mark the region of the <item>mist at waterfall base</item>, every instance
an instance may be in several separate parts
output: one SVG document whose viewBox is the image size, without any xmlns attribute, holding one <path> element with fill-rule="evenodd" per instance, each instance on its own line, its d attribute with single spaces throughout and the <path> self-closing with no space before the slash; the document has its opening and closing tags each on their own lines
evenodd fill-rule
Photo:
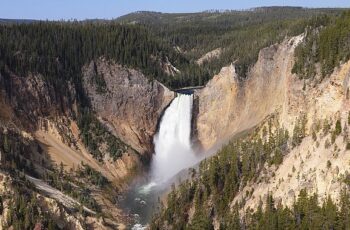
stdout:
<svg viewBox="0 0 350 230">
<path fill-rule="evenodd" d="M 149 222 L 153 212 L 157 211 L 157 205 L 159 197 L 168 189 L 175 175 L 182 170 L 191 167 L 201 159 L 193 153 L 191 142 L 191 123 L 192 115 L 193 95 L 178 94 L 165 111 L 161 119 L 158 132 L 154 137 L 155 154 L 153 156 L 149 175 L 142 180 L 137 181 L 128 192 L 122 206 L 127 209 L 134 220 L 134 224 L 132 229 L 145 229 L 145 225 Z"/>
<path fill-rule="evenodd" d="M 151 176 L 153 181 L 157 184 L 161 184 L 166 182 L 176 174 L 183 169 L 191 166 L 196 162 L 197 158 L 193 152 L 191 144 L 191 127 L 192 111 L 193 95 L 189 95 L 179 94 L 173 101 L 163 115 L 160 125 L 159 130 L 154 139 L 155 149 L 155 155 L 154 155 L 151 167 Z"/>
</svg>

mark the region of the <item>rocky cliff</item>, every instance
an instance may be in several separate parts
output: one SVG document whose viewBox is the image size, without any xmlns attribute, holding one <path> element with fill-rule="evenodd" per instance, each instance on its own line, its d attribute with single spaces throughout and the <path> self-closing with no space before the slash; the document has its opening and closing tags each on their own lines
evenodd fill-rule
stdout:
<svg viewBox="0 0 350 230">
<path fill-rule="evenodd" d="M 348 176 L 349 149 L 347 145 L 349 133 L 348 128 L 348 116 L 350 108 L 349 93 L 350 62 L 343 63 L 328 77 L 323 80 L 319 73 L 314 79 L 300 79 L 291 71 L 294 63 L 294 49 L 302 40 L 304 36 L 298 36 L 279 44 L 273 45 L 260 51 L 258 60 L 249 73 L 247 80 L 239 81 L 233 65 L 226 67 L 208 83 L 206 87 L 196 92 L 198 108 L 198 117 L 195 125 L 199 141 L 203 148 L 207 149 L 226 141 L 232 136 L 257 125 L 264 124 L 264 119 L 271 115 L 275 116 L 280 126 L 288 130 L 291 137 L 295 132 L 294 128 L 300 117 L 305 117 L 305 137 L 299 146 L 293 149 L 283 157 L 283 162 L 278 167 L 265 165 L 263 172 L 256 180 L 252 181 L 245 186 L 232 202 L 232 205 L 241 203 L 245 211 L 250 208 L 256 209 L 261 200 L 265 201 L 269 192 L 273 191 L 273 198 L 285 205 L 291 205 L 301 190 L 306 189 L 310 194 L 316 193 L 322 201 L 329 196 L 338 202 L 340 193 L 344 185 L 344 178 Z M 336 136 L 334 128 L 337 121 L 342 128 Z"/>
<path fill-rule="evenodd" d="M 142 154 L 146 153 L 151 154 L 153 150 L 153 136 L 156 132 L 158 120 L 165 109 L 174 97 L 174 93 L 169 90 L 159 82 L 155 81 L 151 82 L 144 75 L 138 71 L 125 68 L 112 62 L 108 62 L 102 58 L 92 62 L 84 68 L 84 87 L 93 108 L 97 113 L 101 121 L 108 125 L 112 131 L 126 143 Z M 104 88 L 100 89 L 96 82 L 96 77 L 103 81 Z"/>
<path fill-rule="evenodd" d="M 293 77 L 291 73 L 293 62 L 294 49 L 301 40 L 303 36 L 299 36 L 289 40 L 287 40 L 280 44 L 273 45 L 260 51 L 258 60 L 249 73 L 247 79 L 243 81 L 238 80 L 234 65 L 222 68 L 221 72 L 212 79 L 203 89 L 199 90 L 194 94 L 198 102 L 198 112 L 196 124 L 196 130 L 198 134 L 198 140 L 202 147 L 206 150 L 229 139 L 233 135 L 250 128 L 262 121 L 265 117 L 279 109 L 284 105 L 288 91 L 288 86 L 289 82 Z"/>
<path fill-rule="evenodd" d="M 299 192 L 304 189 L 310 194 L 316 193 L 321 201 L 323 201 L 330 197 L 337 203 L 339 200 L 342 189 L 347 188 L 348 185 L 346 181 L 349 176 L 348 167 L 350 159 L 349 152 L 349 129 L 348 131 L 350 104 L 349 96 L 350 60 L 334 70 L 334 71 L 329 77 L 316 85 L 311 81 L 304 82 L 297 79 L 290 78 L 288 82 L 288 91 L 286 92 L 285 101 L 281 109 L 278 113 L 279 122 L 282 126 L 289 128 L 289 132 L 292 136 L 294 130 L 291 128 L 295 121 L 297 114 L 303 114 L 306 119 L 306 136 L 303 140 L 300 145 L 290 151 L 284 158 L 282 164 L 277 167 L 266 167 L 266 171 L 259 178 L 260 183 L 250 183 L 241 191 L 232 203 L 240 202 L 243 199 L 247 199 L 243 209 L 251 208 L 256 209 L 260 201 L 265 199 L 269 191 L 273 191 L 273 198 L 284 205 L 291 206 Z M 244 193 L 249 190 L 253 191 L 248 200 Z M 336 122 L 340 130 L 336 131 Z"/>
</svg>

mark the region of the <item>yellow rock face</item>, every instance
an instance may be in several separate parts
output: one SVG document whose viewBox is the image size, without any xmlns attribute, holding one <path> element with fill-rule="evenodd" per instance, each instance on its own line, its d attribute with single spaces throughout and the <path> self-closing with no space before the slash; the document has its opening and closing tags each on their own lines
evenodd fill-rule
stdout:
<svg viewBox="0 0 350 230">
<path fill-rule="evenodd" d="M 293 60 L 294 50 L 297 44 L 302 40 L 302 35 L 285 41 L 279 45 L 273 45 L 260 51 L 258 60 L 249 73 L 247 79 L 243 81 L 239 81 L 233 64 L 225 68 L 208 83 L 206 87 L 195 93 L 198 98 L 199 108 L 197 123 L 197 128 L 198 138 L 204 149 L 208 149 L 237 133 L 252 127 L 262 121 L 265 117 L 281 107 L 285 102 L 287 98 L 289 83 L 292 77 L 291 70 L 293 66 Z"/>
</svg>

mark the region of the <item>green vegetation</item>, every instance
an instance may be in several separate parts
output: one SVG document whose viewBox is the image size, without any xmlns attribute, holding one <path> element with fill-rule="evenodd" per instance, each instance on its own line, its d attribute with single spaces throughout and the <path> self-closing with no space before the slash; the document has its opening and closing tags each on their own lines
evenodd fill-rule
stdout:
<svg viewBox="0 0 350 230">
<path fill-rule="evenodd" d="M 48 212 L 44 211 L 41 206 L 40 202 L 37 198 L 35 192 L 33 192 L 34 188 L 32 184 L 25 179 L 24 176 L 18 175 L 19 179 L 13 182 L 11 186 L 13 194 L 6 194 L 5 197 L 10 199 L 8 205 L 9 209 L 7 214 L 6 225 L 2 227 L 9 230 L 11 226 L 15 230 L 28 230 L 35 229 L 36 226 L 40 226 L 44 229 L 53 230 L 59 228 L 53 219 Z"/>
<path fill-rule="evenodd" d="M 216 11 L 199 13 L 179 14 L 165 14 L 153 12 L 140 12 L 123 16 L 117 20 L 125 24 L 136 22 L 146 26 L 156 35 L 161 39 L 165 40 L 173 46 L 181 49 L 190 60 L 196 60 L 204 54 L 217 48 L 222 48 L 224 51 L 219 58 L 203 64 L 202 69 L 205 69 L 211 76 L 219 71 L 223 67 L 235 61 L 236 71 L 243 79 L 245 77 L 248 70 L 257 59 L 259 50 L 282 40 L 287 36 L 293 36 L 303 33 L 306 27 L 314 23 L 314 17 L 318 17 L 325 14 L 330 15 L 337 14 L 342 10 L 328 9 L 305 9 L 297 7 L 268 7 L 264 8 L 260 8 L 250 11 L 228 11 L 222 12 Z M 201 81 L 205 83 L 205 77 Z M 183 75 L 187 74 L 185 69 Z M 197 83 L 200 84 L 200 78 Z"/>
<path fill-rule="evenodd" d="M 81 84 L 81 69 L 84 64 L 102 56 L 125 66 L 139 69 L 151 80 L 156 79 L 171 88 L 176 88 L 188 86 L 203 85 L 224 66 L 235 62 L 237 71 L 241 77 L 245 77 L 248 70 L 257 59 L 259 50 L 282 40 L 287 36 L 293 36 L 302 33 L 316 15 L 332 15 L 337 14 L 342 10 L 311 10 L 299 8 L 275 8 L 262 8 L 251 11 L 209 12 L 193 14 L 173 14 L 141 13 L 129 15 L 112 22 L 35 22 L 23 24 L 0 24 L 0 71 L 5 77 L 5 85 L 10 93 L 11 85 L 6 76 L 12 72 L 25 77 L 29 72 L 42 74 L 54 89 L 53 95 L 69 95 L 67 83 L 72 82 L 80 100 L 84 100 Z M 220 47 L 223 48 L 223 52 L 218 59 L 213 60 L 198 66 L 194 61 L 207 52 Z M 168 61 L 182 72 L 172 77 L 165 73 L 161 65 Z M 94 79 L 99 91 L 104 92 L 105 82 L 97 75 Z M 179 52 L 176 47 L 184 52 Z"/>
<path fill-rule="evenodd" d="M 340 135 L 342 131 L 341 122 L 339 119 L 336 121 L 335 130 L 336 131 L 334 131 L 336 136 Z"/>
<path fill-rule="evenodd" d="M 93 77 L 93 82 L 96 87 L 97 92 L 101 94 L 106 93 L 106 83 L 103 77 L 103 76 L 100 75 L 97 71 L 97 69 L 96 62 L 93 63 L 94 67 L 94 73 L 95 73 Z"/>
<path fill-rule="evenodd" d="M 156 79 L 170 87 L 181 85 L 195 84 L 198 82 L 192 80 L 191 74 L 195 72 L 201 75 L 205 75 L 198 66 L 192 64 L 181 54 L 175 51 L 169 44 L 154 36 L 143 25 L 123 25 L 113 22 L 96 23 L 78 22 L 35 22 L 27 24 L 0 24 L 0 73 L 6 77 L 11 71 L 23 77 L 30 73 L 40 73 L 53 87 L 56 94 L 67 94 L 67 81 L 73 82 L 79 97 L 82 97 L 81 78 L 81 70 L 82 66 L 102 56 L 122 65 L 140 70 L 151 80 Z M 161 63 L 168 60 L 179 69 L 187 69 L 187 74 L 183 74 L 174 81 L 162 68 Z M 99 90 L 103 91 L 104 82 L 96 75 L 96 82 Z M 6 87 L 10 88 L 11 84 L 5 79 Z"/>
<path fill-rule="evenodd" d="M 170 77 L 163 72 L 159 63 L 159 59 L 166 57 L 175 65 L 179 67 L 189 65 L 188 61 L 169 46 L 160 41 L 141 25 L 120 25 L 114 22 L 104 23 L 54 22 L 36 22 L 27 24 L 0 24 L 0 88 L 6 92 L 9 99 L 13 97 L 13 74 L 17 74 L 21 78 L 27 77 L 29 73 L 41 74 L 49 89 L 48 96 L 56 103 L 58 112 L 67 112 L 76 100 L 79 114 L 70 111 L 73 116 L 78 118 L 78 124 L 81 131 L 81 137 L 88 150 L 100 161 L 107 152 L 115 161 L 128 147 L 112 134 L 99 122 L 90 108 L 89 102 L 84 93 L 82 85 L 82 77 L 81 70 L 83 66 L 93 60 L 102 56 L 107 59 L 113 59 L 119 64 L 138 69 L 148 76 L 150 80 L 155 79 L 164 82 Z M 98 91 L 102 93 L 105 91 L 105 83 L 101 77 L 97 75 L 94 79 Z M 16 158 L 18 154 L 14 153 L 14 164 L 20 164 L 22 160 Z M 105 142 L 108 149 L 100 149 Z M 5 142 L 4 149 L 8 152 L 8 147 Z M 22 164 L 21 168 L 26 167 Z"/>
<path fill-rule="evenodd" d="M 350 33 L 350 11 L 345 11 L 341 16 L 333 17 L 328 16 L 320 17 L 315 19 L 312 27 L 308 28 L 305 40 L 307 41 L 303 43 L 296 49 L 295 55 L 297 59 L 293 68 L 293 73 L 297 73 L 302 78 L 314 78 L 317 73 L 321 74 L 322 78 L 326 77 L 333 72 L 334 68 L 338 66 L 341 63 L 348 61 L 350 58 L 350 43 L 349 39 Z M 320 71 L 317 70 L 317 64 L 320 63 Z"/>
<path fill-rule="evenodd" d="M 78 125 L 81 132 L 80 136 L 84 144 L 88 149 L 92 156 L 102 162 L 104 154 L 108 153 L 111 158 L 115 160 L 123 155 L 126 151 L 131 148 L 129 147 L 114 135 L 110 132 L 107 129 L 95 116 L 88 108 L 84 108 L 79 114 L 78 121 Z M 102 149 L 102 147 L 105 143 L 106 148 Z"/>
<path fill-rule="evenodd" d="M 244 229 L 302 229 L 346 229 L 350 225 L 350 221 L 349 217 L 350 213 L 350 196 L 347 190 L 342 191 L 338 207 L 329 196 L 320 206 L 318 197 L 315 195 L 309 196 L 305 190 L 301 190 L 295 202 L 290 208 L 284 207 L 279 203 L 276 204 L 270 193 L 267 197 L 263 206 L 262 201 L 256 211 L 248 210 L 244 214 L 244 219 L 238 212 L 238 207 L 234 206 L 232 212 L 225 212 L 223 219 L 219 223 L 221 229 L 239 230 Z M 200 210 L 200 216 L 194 216 L 194 219 L 189 226 L 173 225 L 175 229 L 213 229 L 213 225 L 211 222 L 212 213 L 205 210 Z M 151 229 L 162 229 L 159 221 L 152 221 Z"/>
<path fill-rule="evenodd" d="M 299 145 L 305 136 L 305 132 L 306 132 L 305 128 L 307 120 L 306 121 L 306 116 L 302 116 L 301 118 L 297 120 L 295 125 L 294 127 L 292 139 L 292 146 L 294 147 Z"/>
<path fill-rule="evenodd" d="M 217 155 L 205 160 L 200 163 L 198 175 L 192 171 L 192 181 L 187 180 L 181 184 L 169 194 L 167 202 L 167 207 L 160 211 L 153 222 L 153 226 L 159 226 L 158 224 L 166 222 L 172 226 L 184 226 L 176 229 L 200 229 L 199 227 L 207 226 L 203 229 L 211 229 L 212 218 L 215 213 L 219 221 L 225 222 L 225 215 L 230 212 L 230 203 L 233 199 L 239 190 L 249 182 L 257 181 L 262 173 L 266 163 L 277 167 L 282 162 L 284 154 L 288 152 L 292 145 L 292 138 L 290 138 L 287 131 L 279 127 L 278 123 L 274 118 L 270 118 L 266 125 L 258 128 L 250 134 L 232 141 L 218 152 Z M 185 225 L 188 221 L 188 213 L 192 205 L 195 207 L 194 219 L 191 225 Z M 296 125 L 297 126 L 304 123 L 305 118 L 300 118 Z M 251 193 L 248 192 L 248 199 Z"/>
<path fill-rule="evenodd" d="M 108 23 L 48 22 L 37 22 L 39 23 L 0 25 L 0 69 L 2 74 L 8 70 L 13 71 L 21 76 L 25 76 L 28 72 L 41 73 L 50 82 L 60 90 L 64 90 L 64 87 L 58 87 L 67 80 L 73 80 L 75 84 L 79 84 L 80 78 L 81 67 L 92 60 L 102 56 L 116 61 L 117 63 L 139 69 L 152 79 L 164 80 L 166 77 L 162 71 L 159 64 L 157 64 L 158 60 L 154 60 L 150 57 L 160 58 L 166 55 L 173 64 L 180 67 L 188 62 L 171 48 L 156 39 L 144 27 L 137 25 L 121 25 L 112 22 Z"/>
<path fill-rule="evenodd" d="M 77 171 L 77 176 L 80 178 L 84 178 L 91 182 L 94 185 L 100 188 L 102 188 L 110 183 L 109 182 L 100 172 L 98 172 L 89 166 L 82 163 L 82 168 L 79 167 Z"/>
<path fill-rule="evenodd" d="M 49 95 L 63 112 L 65 101 L 77 102 L 78 114 L 71 111 L 81 131 L 80 137 L 87 148 L 96 159 L 102 162 L 107 153 L 115 161 L 125 152 L 133 150 L 116 137 L 96 118 L 83 91 L 81 70 L 84 65 L 100 57 L 142 71 L 151 81 L 156 79 L 173 89 L 186 86 L 203 85 L 224 66 L 234 62 L 239 75 L 243 80 L 257 59 L 261 49 L 306 31 L 306 42 L 300 45 L 295 53 L 297 59 L 293 69 L 301 78 L 313 78 L 319 72 L 324 77 L 330 74 L 337 65 L 350 59 L 350 12 L 346 11 L 340 15 L 341 10 L 329 10 L 273 7 L 256 9 L 251 11 L 210 12 L 194 14 L 179 14 L 141 13 L 126 16 L 114 22 L 36 22 L 25 24 L 0 24 L 0 87 L 12 101 L 14 73 L 19 78 L 25 78 L 31 73 L 42 75 L 49 88 Z M 191 170 L 191 180 L 187 180 L 169 194 L 167 206 L 162 209 L 152 222 L 151 229 L 161 229 L 164 222 L 176 229 L 213 229 L 213 217 L 218 219 L 221 229 L 317 229 L 322 227 L 326 229 L 350 229 L 349 217 L 350 207 L 349 195 L 344 191 L 338 209 L 330 198 L 319 207 L 317 195 L 309 196 L 302 190 L 291 209 L 275 203 L 271 195 L 267 197 L 265 208 L 262 203 L 256 212 L 248 210 L 243 220 L 238 211 L 254 191 L 247 191 L 242 202 L 232 209 L 229 205 L 239 190 L 250 182 L 264 181 L 265 166 L 279 167 L 286 153 L 300 144 L 305 136 L 306 117 L 300 117 L 296 123 L 292 137 L 272 119 L 265 126 L 258 128 L 252 133 L 234 140 L 220 150 L 218 154 L 201 162 L 198 171 Z M 50 185 L 71 196 L 87 207 L 101 214 L 101 209 L 92 193 L 99 190 L 110 194 L 111 200 L 116 198 L 116 190 L 102 174 L 84 164 L 74 172 L 66 173 L 61 165 L 57 167 L 48 163 L 40 146 L 11 131 L 0 129 L 1 169 L 14 177 L 14 194 L 11 198 L 7 227 L 18 229 L 34 229 L 39 222 L 45 230 L 57 228 L 50 215 L 41 211 L 34 187 L 26 181 L 23 175 L 28 174 L 39 177 L 36 168 L 43 168 L 42 179 Z M 322 128 L 325 136 L 331 131 L 331 142 L 327 139 L 324 144 L 328 149 L 342 132 L 341 122 L 337 121 L 334 125 L 325 120 Z M 219 58 L 208 61 L 199 67 L 194 61 L 215 48 L 222 48 L 223 52 Z M 99 93 L 106 93 L 106 81 L 97 74 L 92 77 Z M 161 65 L 168 61 L 182 72 L 171 76 L 164 72 Z M 0 212 L 4 211 L 2 201 L 10 198 L 0 196 Z M 192 222 L 188 223 L 190 210 L 194 207 Z M 312 137 L 316 142 L 318 131 L 312 131 Z M 343 180 L 349 185 L 349 175 Z M 333 168 L 329 160 L 326 167 Z M 307 89 L 305 80 L 303 90 Z M 348 142 L 345 149 L 350 149 Z M 134 26 L 129 22 L 137 22 Z"/>
<path fill-rule="evenodd" d="M 2 194 L 1 201 L 1 208 L 3 200 L 8 201 L 8 212 L 5 217 L 7 221 L 3 227 L 6 229 L 25 230 L 38 229 L 49 229 L 47 230 L 61 229 L 53 217 L 56 213 L 52 213 L 50 209 L 48 209 L 44 201 L 38 197 L 38 193 L 34 185 L 27 180 L 26 179 L 23 173 L 16 171 L 11 173 L 11 177 L 14 178 L 8 188 L 8 191 Z M 97 172 L 84 166 L 82 173 L 86 174 L 88 178 L 82 183 L 77 176 L 69 175 L 63 171 L 63 165 L 59 169 L 54 169 L 52 172 L 48 171 L 44 179 L 49 184 L 74 198 L 83 205 L 99 213 L 99 215 L 101 210 L 96 201 L 91 195 L 91 191 L 88 187 L 92 181 L 93 185 L 96 181 L 96 186 L 104 187 L 109 183 L 104 177 Z M 69 212 L 81 212 L 81 214 L 86 215 L 85 211 L 82 211 L 82 207 L 76 207 L 76 210 L 61 209 Z M 61 221 L 65 221 L 63 217 Z M 62 208 L 60 204 L 57 205 Z"/>
<path fill-rule="evenodd" d="M 111 195 L 111 194 L 115 196 L 116 190 L 108 180 L 108 179 L 99 172 L 95 170 L 86 164 L 82 163 L 74 172 L 72 171 L 68 173 L 64 171 L 62 163 L 59 167 L 55 167 L 50 171 L 46 171 L 43 180 L 52 186 L 56 188 L 66 194 L 74 198 L 78 201 L 83 205 L 99 213 L 101 212 L 101 209 L 97 202 L 94 198 L 92 194 L 92 190 L 96 188 L 105 190 L 104 192 L 109 193 L 105 195 Z"/>
<path fill-rule="evenodd" d="M 8 225 L 19 226 L 14 229 L 33 229 L 32 225 L 37 223 L 39 219 L 49 221 L 49 217 L 36 212 L 40 206 L 32 192 L 36 191 L 35 187 L 24 178 L 25 174 L 40 178 L 45 182 L 55 188 L 61 191 L 65 194 L 72 197 L 85 206 L 99 213 L 102 211 L 92 194 L 93 189 L 105 190 L 108 198 L 116 196 L 117 191 L 105 177 L 99 172 L 86 165 L 79 166 L 76 171 L 66 172 L 62 163 L 59 166 L 53 165 L 46 159 L 46 155 L 37 143 L 31 140 L 23 138 L 22 136 L 10 130 L 5 131 L 0 128 L 0 138 L 1 166 L 1 170 L 8 173 L 14 180 L 14 196 L 11 202 L 13 202 L 13 212 L 18 214 L 16 215 L 12 214 L 12 218 Z M 16 183 L 20 186 L 25 186 L 24 189 L 15 187 Z M 78 206 L 77 209 L 71 211 L 80 211 Z M 36 169 L 40 169 L 39 173 Z M 26 219 L 30 217 L 30 221 Z M 30 205 L 26 206 L 27 202 Z M 35 218 L 38 214 L 38 219 Z M 49 224 L 45 222 L 44 225 Z"/>
<path fill-rule="evenodd" d="M 320 206 L 318 197 L 315 195 L 309 196 L 305 190 L 302 190 L 291 208 L 283 207 L 280 203 L 276 203 L 273 199 L 271 194 L 266 198 L 265 205 L 261 204 L 255 212 L 249 211 L 246 212 L 243 222 L 233 221 L 221 223 L 220 229 L 282 229 L 348 229 L 350 226 L 349 216 L 350 204 L 350 197 L 347 191 L 343 191 L 340 198 L 339 209 L 329 196 Z M 232 214 L 228 214 L 226 218 L 239 219 L 239 214 L 235 212 Z"/>
<path fill-rule="evenodd" d="M 320 203 L 317 195 L 307 194 L 306 190 L 301 190 L 298 196 L 291 206 L 285 207 L 280 203 L 275 201 L 271 192 L 256 210 L 248 209 L 244 212 L 239 212 L 247 200 L 251 198 L 254 190 L 247 190 L 241 201 L 233 205 L 232 200 L 242 188 L 249 182 L 259 182 L 265 178 L 263 168 L 266 163 L 277 165 L 281 162 L 280 158 L 294 147 L 300 144 L 305 136 L 305 116 L 301 116 L 295 124 L 293 137 L 289 138 L 287 133 L 283 129 L 275 128 L 279 126 L 273 119 L 268 121 L 267 124 L 248 135 L 232 141 L 214 156 L 201 162 L 197 174 L 193 168 L 190 172 L 191 179 L 183 182 L 169 193 L 166 207 L 162 206 L 160 210 L 154 217 L 151 223 L 151 229 L 162 229 L 166 226 L 176 229 L 214 229 L 214 222 L 219 223 L 220 229 L 322 229 L 350 229 L 350 195 L 346 189 L 342 191 L 337 204 L 329 197 Z M 347 172 L 344 178 L 345 184 L 349 185 L 350 178 Z M 321 127 L 319 123 L 314 131 L 318 133 Z M 327 161 L 327 169 L 332 167 L 331 161 Z M 294 165 L 291 171 L 295 172 Z M 330 126 L 327 121 L 325 126 Z M 270 178 L 274 174 L 266 176 Z"/>
<path fill-rule="evenodd" d="M 11 99 L 13 90 L 12 73 L 24 78 L 30 73 L 40 73 L 48 85 L 50 97 L 56 102 L 58 110 L 62 112 L 76 100 L 79 108 L 79 114 L 71 113 L 77 118 L 83 143 L 96 159 L 102 160 L 106 151 L 115 161 L 128 147 L 107 130 L 96 118 L 83 91 L 81 71 L 82 66 L 102 56 L 109 60 L 113 60 L 119 64 L 141 70 L 151 80 L 156 79 L 172 88 L 205 84 L 208 80 L 224 66 L 235 61 L 237 71 L 242 78 L 246 76 L 247 71 L 257 59 L 259 50 L 262 48 L 283 40 L 287 36 L 292 36 L 304 32 L 306 27 L 315 28 L 331 23 L 341 11 L 333 9 L 306 9 L 289 7 L 285 8 L 273 7 L 269 8 L 260 8 L 250 11 L 208 12 L 192 14 L 174 14 L 142 13 L 132 14 L 111 22 L 36 22 L 23 24 L 7 23 L 0 24 L 0 62 L 1 86 Z M 199 66 L 194 61 L 202 55 L 219 47 L 223 48 L 223 52 L 219 58 Z M 160 66 L 168 60 L 182 72 L 169 77 Z M 97 74 L 93 78 L 98 92 L 105 93 L 106 82 Z M 339 18 L 339 27 L 347 28 L 344 24 Z M 279 161 L 280 155 L 277 151 L 275 160 Z M 107 143 L 107 149 L 100 148 Z M 176 47 L 180 47 L 183 52 L 179 52 Z M 128 22 L 139 22 L 134 25 Z M 16 159 L 14 165 L 21 160 Z M 346 13 L 340 18 L 346 18 Z M 342 38 L 347 34 L 341 33 Z"/>
<path fill-rule="evenodd" d="M 17 171 L 21 171 L 34 176 L 37 176 L 34 166 L 33 162 L 35 161 L 32 157 L 31 153 L 33 150 L 32 145 L 40 152 L 41 150 L 40 146 L 36 144 L 28 142 L 27 140 L 24 140 L 22 136 L 14 132 L 10 131 L 5 131 L 0 127 L 0 145 L 1 161 L 0 161 L 2 169 L 13 173 Z"/>
</svg>

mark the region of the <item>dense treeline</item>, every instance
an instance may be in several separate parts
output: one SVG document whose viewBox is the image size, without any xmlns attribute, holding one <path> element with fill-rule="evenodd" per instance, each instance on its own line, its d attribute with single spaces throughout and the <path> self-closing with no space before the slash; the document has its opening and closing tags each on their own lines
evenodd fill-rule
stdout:
<svg viewBox="0 0 350 230">
<path fill-rule="evenodd" d="M 115 22 L 37 22 L 22 24 L 9 23 L 0 25 L 0 72 L 5 75 L 10 70 L 22 76 L 29 72 L 40 73 L 51 83 L 55 86 L 57 96 L 67 89 L 66 85 L 68 80 L 74 82 L 78 93 L 81 98 L 81 67 L 88 62 L 101 56 L 111 59 L 123 65 L 134 68 L 139 69 L 151 79 L 156 79 L 171 88 L 205 84 L 213 74 L 217 73 L 221 68 L 232 62 L 236 62 L 237 71 L 241 77 L 245 76 L 250 67 L 256 60 L 260 49 L 280 41 L 286 37 L 301 34 L 310 23 L 310 18 L 322 14 L 332 15 L 338 14 L 341 10 L 325 9 L 315 10 L 299 8 L 285 8 L 263 8 L 250 11 L 216 12 L 209 12 L 194 14 L 172 14 L 142 13 L 126 16 Z M 223 48 L 223 52 L 220 57 L 201 66 L 196 65 L 195 60 L 204 54 L 219 47 Z M 182 72 L 169 76 L 162 68 L 162 64 L 168 61 Z M 124 23 L 121 25 L 116 22 L 136 22 L 140 23 L 133 25 Z"/>
<path fill-rule="evenodd" d="M 288 7 L 283 8 L 261 8 L 250 11 L 208 12 L 193 14 L 178 14 L 138 13 L 123 17 L 116 22 L 37 22 L 22 24 L 0 24 L 0 70 L 3 74 L 10 70 L 20 75 L 24 75 L 29 72 L 40 73 L 55 86 L 58 94 L 64 92 L 67 88 L 65 83 L 69 80 L 76 84 L 77 92 L 81 94 L 81 67 L 93 59 L 103 56 L 123 65 L 139 69 L 151 79 L 156 79 L 172 88 L 205 84 L 213 74 L 217 73 L 221 67 L 227 65 L 232 62 L 236 62 L 237 71 L 243 78 L 252 64 L 256 61 L 258 53 L 260 49 L 280 41 L 286 37 L 300 34 L 315 21 L 312 17 L 317 18 L 324 18 L 320 15 L 337 15 L 342 10 L 328 9 L 308 9 Z M 220 57 L 199 67 L 194 61 L 202 55 L 219 47 L 223 48 L 223 52 Z M 162 64 L 167 60 L 182 72 L 171 77 L 163 71 Z M 338 33 L 342 39 L 347 36 L 338 29 L 346 25 L 345 21 L 323 35 L 326 42 L 328 35 Z M 320 55 L 326 56 L 332 55 L 326 45 Z M 117 22 L 136 22 L 140 22 L 135 25 L 118 24 Z M 330 45 L 334 45 L 334 41 L 329 41 Z M 338 38 L 333 39 L 338 42 Z M 338 56 L 343 57 L 343 53 Z"/>
<path fill-rule="evenodd" d="M 197 59 L 204 54 L 210 51 L 220 47 L 224 50 L 219 58 L 204 64 L 201 68 L 207 70 L 210 76 L 216 73 L 224 66 L 228 65 L 232 62 L 236 62 L 236 70 L 242 78 L 244 77 L 252 64 L 256 62 L 259 50 L 270 45 L 281 41 L 287 36 L 292 36 L 300 34 L 304 31 L 307 26 L 313 23 L 312 17 L 319 17 L 325 14 L 330 15 L 337 14 L 342 10 L 330 9 L 307 9 L 296 7 L 268 7 L 245 11 L 229 11 L 221 12 L 217 11 L 187 14 L 166 14 L 150 12 L 141 12 L 123 16 L 117 20 L 121 22 L 138 22 L 147 26 L 159 37 L 169 42 L 172 46 L 180 48 L 190 60 Z"/>
<path fill-rule="evenodd" d="M 223 230 L 229 229 L 234 230 L 248 229 L 257 230 L 265 229 L 268 230 L 295 229 L 350 229 L 350 196 L 347 190 L 342 190 L 339 201 L 337 205 L 329 196 L 321 205 L 316 194 L 312 195 L 307 194 L 306 190 L 301 190 L 296 200 L 291 207 L 286 207 L 274 200 L 271 194 L 266 197 L 265 204 L 261 201 L 256 211 L 249 209 L 243 214 L 238 213 L 238 207 L 233 206 L 233 212 L 226 212 L 223 219 L 219 224 L 219 228 Z M 215 229 L 211 221 L 212 213 L 205 211 L 201 211 L 195 218 L 189 226 L 177 225 L 174 229 L 208 230 Z M 164 229 L 164 227 L 158 225 L 158 222 L 153 222 L 150 229 Z"/>
<path fill-rule="evenodd" d="M 167 83 L 168 76 L 161 68 L 160 62 L 167 57 L 173 65 L 179 68 L 188 65 L 188 61 L 169 46 L 160 40 L 156 38 L 146 29 L 142 26 L 138 25 L 121 25 L 112 22 L 106 23 L 53 22 L 38 22 L 27 24 L 0 24 L 0 69 L 1 73 L 6 73 L 7 68 L 23 77 L 29 72 L 40 73 L 62 93 L 65 88 L 66 81 L 70 80 L 77 84 L 81 81 L 81 67 L 88 62 L 101 56 L 111 59 L 122 65 L 139 69 L 151 79 L 157 79 L 162 82 Z"/>
<path fill-rule="evenodd" d="M 315 27 L 308 28 L 305 40 L 296 50 L 295 54 L 296 58 L 296 62 L 293 68 L 293 72 L 298 74 L 302 78 L 314 78 L 317 73 L 323 78 L 333 72 L 334 68 L 340 64 L 345 62 L 350 59 L 350 11 L 342 12 L 342 15 L 338 17 L 322 17 L 315 21 Z M 317 64 L 320 64 L 320 69 L 318 69 Z"/>
<path fill-rule="evenodd" d="M 239 213 L 235 212 L 227 217 L 227 222 L 221 224 L 220 229 L 269 229 L 273 230 L 276 229 L 350 229 L 350 195 L 345 189 L 341 194 L 339 203 L 336 205 L 334 201 L 329 197 L 320 205 L 317 195 L 308 195 L 305 190 L 301 190 L 295 202 L 290 208 L 284 207 L 273 199 L 271 194 L 266 197 L 265 205 L 260 204 L 257 211 L 253 212 L 249 210 L 245 213 L 245 218 L 240 218 Z M 244 221 L 237 221 L 241 219 Z"/>
</svg>

